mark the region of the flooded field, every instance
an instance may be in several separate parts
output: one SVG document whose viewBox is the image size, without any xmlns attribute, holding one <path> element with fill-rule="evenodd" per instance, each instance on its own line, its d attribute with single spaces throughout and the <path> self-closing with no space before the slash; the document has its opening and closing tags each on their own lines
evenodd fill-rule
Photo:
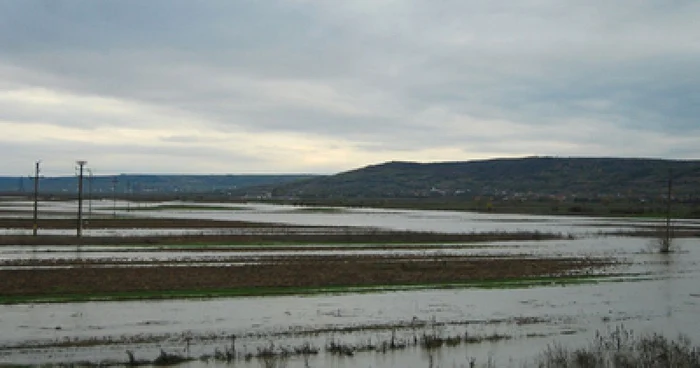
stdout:
<svg viewBox="0 0 700 368">
<path fill-rule="evenodd" d="M 563 216 L 506 215 L 450 211 L 395 210 L 364 208 L 320 208 L 252 203 L 219 204 L 176 202 L 140 203 L 118 202 L 115 208 L 111 201 L 100 201 L 93 204 L 92 216 L 99 217 L 105 216 L 166 218 L 177 219 L 200 219 L 227 221 L 247 221 L 251 222 L 343 228 L 376 228 L 396 230 L 427 231 L 446 233 L 466 233 L 536 231 L 588 236 L 605 233 L 632 231 L 658 225 L 658 219 L 602 218 Z M 47 202 L 41 206 L 42 217 L 74 217 L 77 204 L 73 202 Z M 6 210 L 21 211 L 15 216 L 31 216 L 31 205 L 27 202 L 14 202 L 10 205 L 0 201 L 0 212 Z M 162 234 L 162 229 L 111 229 L 120 234 L 133 234 L 145 235 L 150 230 L 155 234 Z M 679 228 L 691 228 L 700 229 L 700 220 L 676 220 L 673 225 Z M 200 229 L 180 229 L 173 229 L 182 232 L 203 231 Z M 92 230 L 86 225 L 86 235 L 93 231 L 98 235 L 101 230 Z M 0 229 L 6 233 L 21 231 L 17 229 Z M 223 231 L 227 229 L 211 229 L 212 232 Z M 85 217 L 89 222 L 90 214 L 86 213 Z"/>
<path fill-rule="evenodd" d="M 610 232 L 631 231 L 657 225 L 651 220 L 495 215 L 453 212 L 364 209 L 321 209 L 253 204 L 217 205 L 170 203 L 165 204 L 130 204 L 129 212 L 119 203 L 118 216 L 130 216 L 230 220 L 320 226 L 332 229 L 337 226 L 442 232 L 541 231 L 571 234 L 571 238 L 536 241 L 498 241 L 477 243 L 392 245 L 380 244 L 314 244 L 266 248 L 225 246 L 182 249 L 164 246 L 0 246 L 0 270 L 97 266 L 124 267 L 263 264 L 289 259 L 313 260 L 328 257 L 380 257 L 388 259 L 468 259 L 521 257 L 535 259 L 609 259 L 615 261 L 604 277 L 579 283 L 487 288 L 412 288 L 384 290 L 380 287 L 353 292 L 279 296 L 143 301 L 110 301 L 70 303 L 33 303 L 0 305 L 0 364 L 33 364 L 69 362 L 128 362 L 130 357 L 152 361 L 162 355 L 194 358 L 182 366 L 301 367 L 469 367 L 472 360 L 476 366 L 526 367 L 542 349 L 555 342 L 571 346 L 585 345 L 597 332 L 623 327 L 639 333 L 659 332 L 674 338 L 681 332 L 700 345 L 700 239 L 676 238 L 677 252 L 662 255 L 650 250 L 651 238 L 610 236 Z M 56 215 L 71 212 L 73 203 L 52 203 L 43 209 Z M 113 210 L 112 203 L 94 204 L 93 213 L 109 217 Z M 115 232 L 159 232 L 165 229 L 108 229 Z M 676 225 L 695 230 L 700 223 L 680 220 Z M 22 214 L 22 203 L 7 206 Z"/>
</svg>

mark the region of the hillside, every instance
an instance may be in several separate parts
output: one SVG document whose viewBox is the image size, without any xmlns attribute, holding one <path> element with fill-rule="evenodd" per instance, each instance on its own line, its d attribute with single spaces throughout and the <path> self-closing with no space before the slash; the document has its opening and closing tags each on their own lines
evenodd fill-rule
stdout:
<svg viewBox="0 0 700 368">
<path fill-rule="evenodd" d="M 470 197 L 489 196 L 501 198 L 564 197 L 595 198 L 612 197 L 641 198 L 658 198 L 665 195 L 670 171 L 673 179 L 674 197 L 694 198 L 700 195 L 700 161 L 612 158 L 570 158 L 531 157 L 516 159 L 499 159 L 479 161 L 432 163 L 390 162 L 371 166 L 326 177 L 322 177 L 276 186 L 273 195 L 302 198 L 406 198 L 460 196 Z"/>
</svg>

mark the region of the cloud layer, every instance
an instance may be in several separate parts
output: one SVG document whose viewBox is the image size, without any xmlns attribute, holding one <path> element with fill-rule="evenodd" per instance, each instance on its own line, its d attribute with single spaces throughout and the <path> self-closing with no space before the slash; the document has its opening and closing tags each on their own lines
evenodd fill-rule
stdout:
<svg viewBox="0 0 700 368">
<path fill-rule="evenodd" d="M 75 159 L 86 159 L 97 174 L 128 172 L 165 173 L 332 173 L 389 160 L 440 161 L 531 155 L 700 158 L 700 74 L 700 1 L 604 0 L 527 0 L 507 3 L 482 0 L 233 1 L 211 0 L 196 2 L 180 0 L 68 1 L 0 1 L 0 149 L 5 155 L 0 174 L 22 175 L 32 170 L 34 160 L 42 159 L 48 174 L 71 174 Z"/>
</svg>

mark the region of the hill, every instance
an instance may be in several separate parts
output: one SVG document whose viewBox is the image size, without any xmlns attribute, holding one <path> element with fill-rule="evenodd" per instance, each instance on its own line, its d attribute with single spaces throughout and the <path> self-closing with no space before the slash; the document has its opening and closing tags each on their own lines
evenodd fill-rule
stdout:
<svg viewBox="0 0 700 368">
<path fill-rule="evenodd" d="M 673 193 L 676 198 L 696 198 L 700 193 L 700 161 L 620 158 L 574 158 L 530 157 L 514 159 L 498 159 L 478 161 L 433 163 L 391 162 L 366 167 L 326 177 L 320 177 L 276 186 L 273 192 L 274 196 L 303 198 L 410 198 L 433 197 L 466 197 L 487 196 L 501 198 L 567 198 L 657 198 L 666 196 L 669 172 L 673 181 Z"/>
</svg>

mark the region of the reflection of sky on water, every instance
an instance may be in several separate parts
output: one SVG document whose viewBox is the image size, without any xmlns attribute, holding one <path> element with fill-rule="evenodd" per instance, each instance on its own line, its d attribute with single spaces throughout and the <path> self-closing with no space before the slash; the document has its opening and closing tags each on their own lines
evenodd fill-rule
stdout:
<svg viewBox="0 0 700 368">
<path fill-rule="evenodd" d="M 332 211 L 314 211 L 304 207 L 253 203 L 243 204 L 236 203 L 230 204 L 222 203 L 210 204 L 196 203 L 196 209 L 155 209 L 164 206 L 186 206 L 194 204 L 189 202 L 138 203 L 118 202 L 117 216 L 139 216 L 163 218 L 183 218 L 245 221 L 292 224 L 297 225 L 371 227 L 399 230 L 430 231 L 452 233 L 537 231 L 581 235 L 618 231 L 631 231 L 637 226 L 657 225 L 660 221 L 651 219 L 597 218 L 566 216 L 543 216 L 445 211 L 394 210 L 361 208 L 343 208 Z M 76 204 L 72 202 L 48 202 L 41 208 L 44 213 L 59 212 L 70 213 L 75 210 Z M 112 201 L 100 201 L 93 204 L 93 214 L 98 215 L 112 215 Z M 680 227 L 700 227 L 700 221 L 693 220 L 674 221 L 674 225 Z M 161 234 L 163 229 L 133 230 L 144 236 L 151 230 L 154 234 Z M 180 231 L 193 231 L 200 232 L 206 229 L 180 229 Z M 200 209 L 208 206 L 212 207 L 212 211 Z M 131 211 L 122 210 L 128 207 L 135 209 Z M 230 206 L 231 210 L 222 209 Z"/>
</svg>

